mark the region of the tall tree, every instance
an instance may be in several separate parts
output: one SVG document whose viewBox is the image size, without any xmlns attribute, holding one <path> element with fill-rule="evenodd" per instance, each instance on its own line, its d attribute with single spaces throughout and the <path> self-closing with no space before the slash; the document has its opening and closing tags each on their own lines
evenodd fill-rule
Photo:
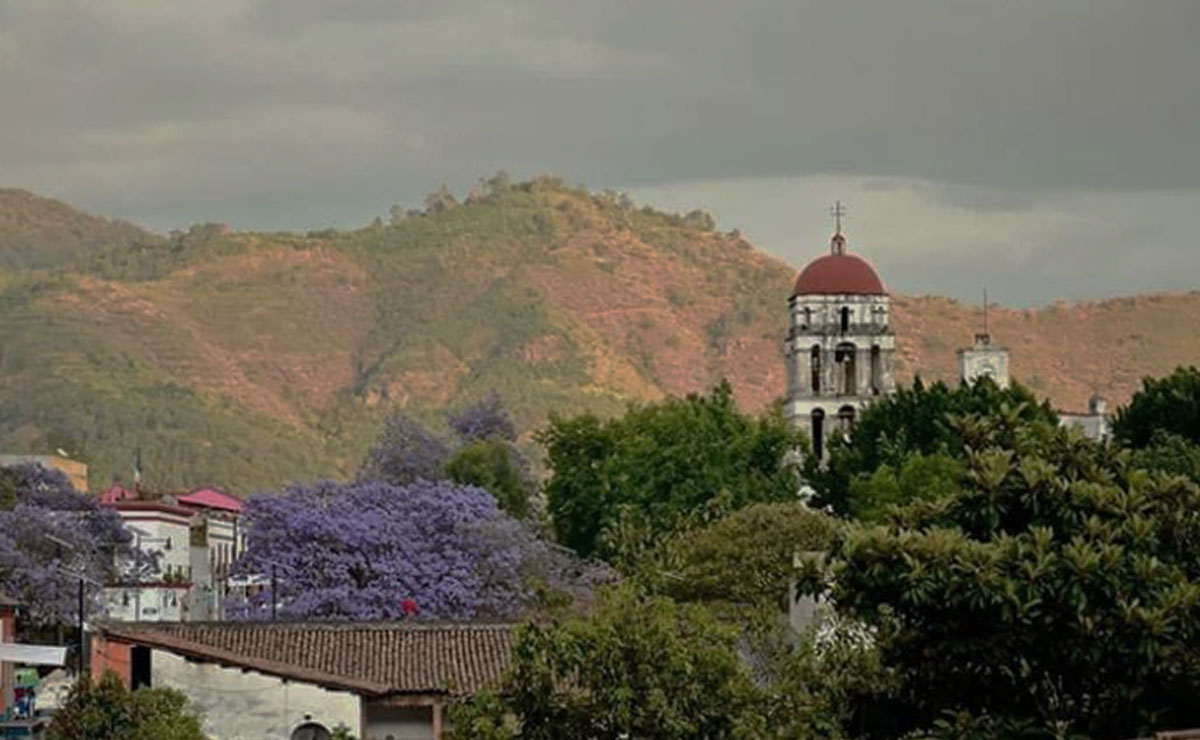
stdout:
<svg viewBox="0 0 1200 740">
<path fill-rule="evenodd" d="M 1179 367 L 1170 375 L 1163 378 L 1144 377 L 1142 389 L 1134 395 L 1128 405 L 1118 410 L 1113 427 L 1114 435 L 1118 441 L 1136 448 L 1144 447 L 1150 444 L 1156 432 L 1162 431 L 1177 435 L 1194 444 L 1200 444 L 1200 370 L 1195 367 Z"/>
<path fill-rule="evenodd" d="M 629 409 L 623 416 L 606 421 L 589 414 L 567 419 L 555 417 L 538 438 L 546 448 L 551 475 L 545 486 L 549 507 L 560 541 L 584 555 L 614 555 L 600 537 L 606 528 L 617 524 L 624 511 L 645 524 L 653 535 L 668 532 L 685 520 L 700 514 L 707 503 L 720 496 L 730 509 L 761 501 L 781 501 L 795 498 L 799 480 L 788 461 L 799 440 L 776 408 L 755 419 L 739 413 L 728 382 L 722 382 L 707 396 L 693 395 Z"/>
<path fill-rule="evenodd" d="M 31 620 L 39 624 L 72 624 L 78 620 L 78 588 L 80 575 L 85 581 L 85 611 L 96 608 L 99 595 L 91 583 L 106 581 L 115 574 L 118 561 L 135 562 L 131 546 L 132 538 L 115 511 L 100 508 L 94 500 L 76 491 L 61 472 L 35 465 L 0 470 L 0 480 L 10 491 L 8 508 L 0 507 L 0 589 L 19 599 L 28 606 Z"/>
<path fill-rule="evenodd" d="M 962 459 L 966 453 L 963 441 L 955 431 L 952 422 L 955 417 L 1005 414 L 1015 426 L 1040 422 L 1057 423 L 1057 418 L 1047 400 L 1039 403 L 1029 391 L 1015 383 L 1003 390 L 988 378 L 952 387 L 940 382 L 927 386 L 918 377 L 912 385 L 876 401 L 863 411 L 848 440 L 841 438 L 831 440 L 827 464 L 823 466 L 811 455 L 806 461 L 804 476 L 816 490 L 816 505 L 828 505 L 841 514 L 860 514 L 862 508 L 874 508 L 873 502 L 851 500 L 851 485 L 856 476 L 871 476 L 884 464 L 899 472 L 913 453 L 927 456 L 943 454 Z"/>
<path fill-rule="evenodd" d="M 402 412 L 395 412 L 389 416 L 379 436 L 361 466 L 358 476 L 360 481 L 379 481 L 397 485 L 406 485 L 420 479 L 435 480 L 443 477 L 443 468 L 450 454 L 448 444 Z"/>
<path fill-rule="evenodd" d="M 833 601 L 847 616 L 865 621 L 874 631 L 885 665 L 897 675 L 899 687 L 875 706 L 875 714 L 896 720 L 884 737 L 931 729 L 939 718 L 957 717 L 964 727 L 988 727 L 998 735 L 1056 737 L 1080 734 L 1097 738 L 1133 737 L 1163 727 L 1190 727 L 1200 723 L 1200 710 L 1192 699 L 1200 690 L 1200 527 L 1200 490 L 1185 478 L 1147 473 L 1128 466 L 1128 453 L 1096 445 L 1075 432 L 1044 424 L 1027 426 L 1014 436 L 1003 417 L 966 417 L 952 426 L 969 452 L 962 486 L 937 498 L 916 500 L 890 514 L 884 525 L 861 523 L 846 527 L 833 553 Z"/>
<path fill-rule="evenodd" d="M 246 507 L 248 547 L 236 567 L 241 573 L 275 574 L 283 614 L 292 618 L 389 619 L 407 617 L 414 604 L 421 619 L 511 618 L 534 606 L 547 589 L 568 592 L 576 586 L 577 564 L 539 540 L 530 528 L 505 516 L 489 493 L 477 487 L 421 480 L 402 486 L 372 481 L 346 485 L 324 482 L 251 498 Z M 266 592 L 244 609 L 244 617 L 263 617 L 272 596 Z"/>
</svg>

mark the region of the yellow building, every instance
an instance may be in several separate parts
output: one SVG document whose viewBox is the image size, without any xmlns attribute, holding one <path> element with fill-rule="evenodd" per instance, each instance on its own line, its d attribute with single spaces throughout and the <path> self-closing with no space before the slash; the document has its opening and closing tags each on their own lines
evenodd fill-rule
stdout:
<svg viewBox="0 0 1200 740">
<path fill-rule="evenodd" d="M 86 493 L 88 489 L 88 469 L 85 463 L 57 455 L 0 455 L 0 467 L 12 467 L 27 464 L 39 464 L 46 468 L 58 470 L 66 475 L 76 490 Z"/>
</svg>

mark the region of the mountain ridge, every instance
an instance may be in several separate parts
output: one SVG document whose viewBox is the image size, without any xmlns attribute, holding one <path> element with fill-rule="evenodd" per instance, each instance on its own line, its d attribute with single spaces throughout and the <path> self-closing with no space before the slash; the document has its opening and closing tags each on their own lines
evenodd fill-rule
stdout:
<svg viewBox="0 0 1200 740">
<path fill-rule="evenodd" d="M 507 400 L 524 435 L 545 424 L 548 413 L 617 413 L 627 404 L 700 390 L 727 376 L 746 409 L 762 409 L 783 392 L 782 343 L 795 268 L 757 250 L 736 232 L 718 233 L 705 213 L 675 215 L 637 207 L 617 193 L 592 193 L 543 176 L 526 183 L 493 182 L 459 203 L 443 191 L 421 212 L 395 213 L 395 224 L 374 223 L 361 229 L 289 233 L 235 232 L 216 224 L 201 224 L 156 241 L 116 241 L 73 254 L 53 269 L 8 269 L 0 277 L 0 445 L 13 453 L 65 448 L 90 462 L 93 489 L 130 470 L 135 451 L 142 450 L 148 485 L 171 489 L 214 483 L 242 493 L 315 477 L 351 475 L 387 410 L 401 408 L 439 429 L 444 413 L 496 389 Z M 1191 335 L 1187 321 L 1200 313 L 1200 293 L 1128 297 L 1027 309 L 990 308 L 989 325 L 997 343 L 1011 347 L 1013 376 L 1065 408 L 1080 408 L 1095 391 L 1117 404 L 1126 400 L 1145 374 L 1164 374 L 1178 364 L 1200 364 L 1200 341 Z M 956 349 L 969 343 L 981 324 L 981 309 L 942 297 L 893 296 L 899 378 L 954 379 Z"/>
</svg>

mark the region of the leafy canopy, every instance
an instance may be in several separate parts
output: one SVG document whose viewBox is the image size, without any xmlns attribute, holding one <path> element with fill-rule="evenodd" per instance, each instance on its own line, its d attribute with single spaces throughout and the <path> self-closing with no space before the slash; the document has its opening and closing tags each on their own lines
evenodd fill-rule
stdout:
<svg viewBox="0 0 1200 740">
<path fill-rule="evenodd" d="M 116 575 L 116 561 L 132 559 L 132 538 L 115 511 L 100 508 L 94 500 L 76 491 L 62 472 L 37 465 L 24 465 L 0 470 L 0 592 L 8 593 L 28 606 L 30 620 L 37 624 L 67 624 L 76 622 L 78 615 L 78 574 L 82 573 L 88 582 L 104 582 Z M 87 612 L 97 608 L 95 589 L 88 585 L 84 607 Z"/>
<path fill-rule="evenodd" d="M 55 714 L 47 735 L 47 740 L 206 740 L 198 715 L 189 708 L 186 695 L 173 689 L 143 687 L 130 692 L 114 672 L 107 672 L 95 685 L 86 673 L 74 686 L 65 705 Z"/>
<path fill-rule="evenodd" d="M 644 524 L 652 534 L 669 533 L 719 495 L 732 509 L 756 502 L 794 500 L 799 482 L 787 459 L 799 440 L 777 409 L 753 419 L 738 412 L 728 382 L 722 382 L 708 395 L 692 395 L 628 409 L 624 415 L 604 422 L 590 413 L 570 418 L 552 417 L 549 427 L 538 435 L 546 450 L 550 476 L 545 486 L 549 509 L 560 541 L 583 555 L 613 556 L 601 537 L 606 528 L 616 525 L 624 512 Z"/>
<path fill-rule="evenodd" d="M 645 597 L 625 586 L 605 593 L 592 618 L 577 617 L 547 626 L 528 624 L 519 629 L 508 674 L 497 693 L 486 692 L 451 711 L 455 737 L 474 740 L 565 740 L 630 737 L 657 740 L 733 737 L 737 728 L 752 721 L 756 692 L 749 670 L 736 653 L 737 631 L 718 623 L 701 607 L 677 605 L 665 598 Z"/>
<path fill-rule="evenodd" d="M 282 614 L 288 617 L 369 620 L 404 618 L 406 601 L 415 602 L 420 618 L 445 619 L 511 618 L 534 606 L 540 591 L 570 592 L 576 585 L 577 563 L 538 539 L 529 527 L 506 516 L 486 490 L 445 481 L 420 480 L 401 486 L 374 481 L 345 484 L 324 482 L 251 498 L 246 506 L 248 548 L 236 566 L 240 572 L 263 575 L 275 570 Z M 261 617 L 269 611 L 269 589 L 246 608 L 244 616 Z"/>
<path fill-rule="evenodd" d="M 877 400 L 863 411 L 848 442 L 844 438 L 830 440 L 828 465 L 822 468 L 811 455 L 806 462 L 805 477 L 816 490 L 816 504 L 830 506 L 841 514 L 868 515 L 879 506 L 877 502 L 852 498 L 852 483 L 856 476 L 871 476 L 883 466 L 889 466 L 894 474 L 900 472 L 912 454 L 931 456 L 941 454 L 960 459 L 965 456 L 964 443 L 953 427 L 952 418 L 964 416 L 982 416 L 1003 413 L 1009 415 L 1013 423 L 1058 422 L 1047 400 L 1039 404 L 1029 391 L 1014 382 L 1008 389 L 1002 389 L 988 378 L 952 387 L 940 381 L 926 387 L 918 376 L 912 386 Z"/>
<path fill-rule="evenodd" d="M 1150 377 L 1143 378 L 1143 388 L 1134 395 L 1128 405 L 1118 410 L 1113 426 L 1114 437 L 1121 443 L 1136 448 L 1146 447 L 1152 442 L 1156 433 L 1164 432 L 1176 435 L 1194 444 L 1200 444 L 1200 370 L 1195 367 L 1179 367 L 1171 375 L 1158 379 Z"/>
<path fill-rule="evenodd" d="M 1128 453 L 1096 445 L 1072 430 L 1059 429 L 1046 422 L 1014 427 L 1002 416 L 962 418 L 951 427 L 965 448 L 967 471 L 960 488 L 931 499 L 914 500 L 890 514 L 885 524 L 848 524 L 833 551 L 833 600 L 846 616 L 863 620 L 875 630 L 884 664 L 897 673 L 898 688 L 876 699 L 875 715 L 895 718 L 885 737 L 931 728 L 939 718 L 1009 728 L 1001 734 L 1051 736 L 1079 733 L 1098 738 L 1134 737 L 1160 727 L 1194 727 L 1200 720 L 1194 697 L 1200 686 L 1200 489 L 1186 479 L 1131 468 Z"/>
</svg>

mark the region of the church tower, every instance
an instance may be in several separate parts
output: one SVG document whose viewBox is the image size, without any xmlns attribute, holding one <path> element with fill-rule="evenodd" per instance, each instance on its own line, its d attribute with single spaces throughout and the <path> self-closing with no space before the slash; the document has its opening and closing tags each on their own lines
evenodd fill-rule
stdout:
<svg viewBox="0 0 1200 740">
<path fill-rule="evenodd" d="M 988 326 L 988 303 L 987 294 L 985 289 L 983 311 L 983 331 L 975 335 L 973 347 L 958 350 L 959 377 L 962 381 L 969 384 L 981 377 L 990 377 L 1001 389 L 1006 389 L 1010 386 L 1009 375 L 1009 353 L 1007 348 L 993 345 Z"/>
<path fill-rule="evenodd" d="M 875 269 L 865 260 L 848 252 L 846 239 L 840 229 L 841 205 L 837 204 L 838 228 L 831 240 L 830 253 L 813 260 L 800 272 L 789 299 L 790 323 L 785 349 L 788 403 L 785 410 L 790 421 L 810 434 L 815 454 L 822 457 L 831 434 L 849 434 L 860 411 L 878 397 L 895 390 L 895 337 L 890 327 L 890 299 Z"/>
</svg>

